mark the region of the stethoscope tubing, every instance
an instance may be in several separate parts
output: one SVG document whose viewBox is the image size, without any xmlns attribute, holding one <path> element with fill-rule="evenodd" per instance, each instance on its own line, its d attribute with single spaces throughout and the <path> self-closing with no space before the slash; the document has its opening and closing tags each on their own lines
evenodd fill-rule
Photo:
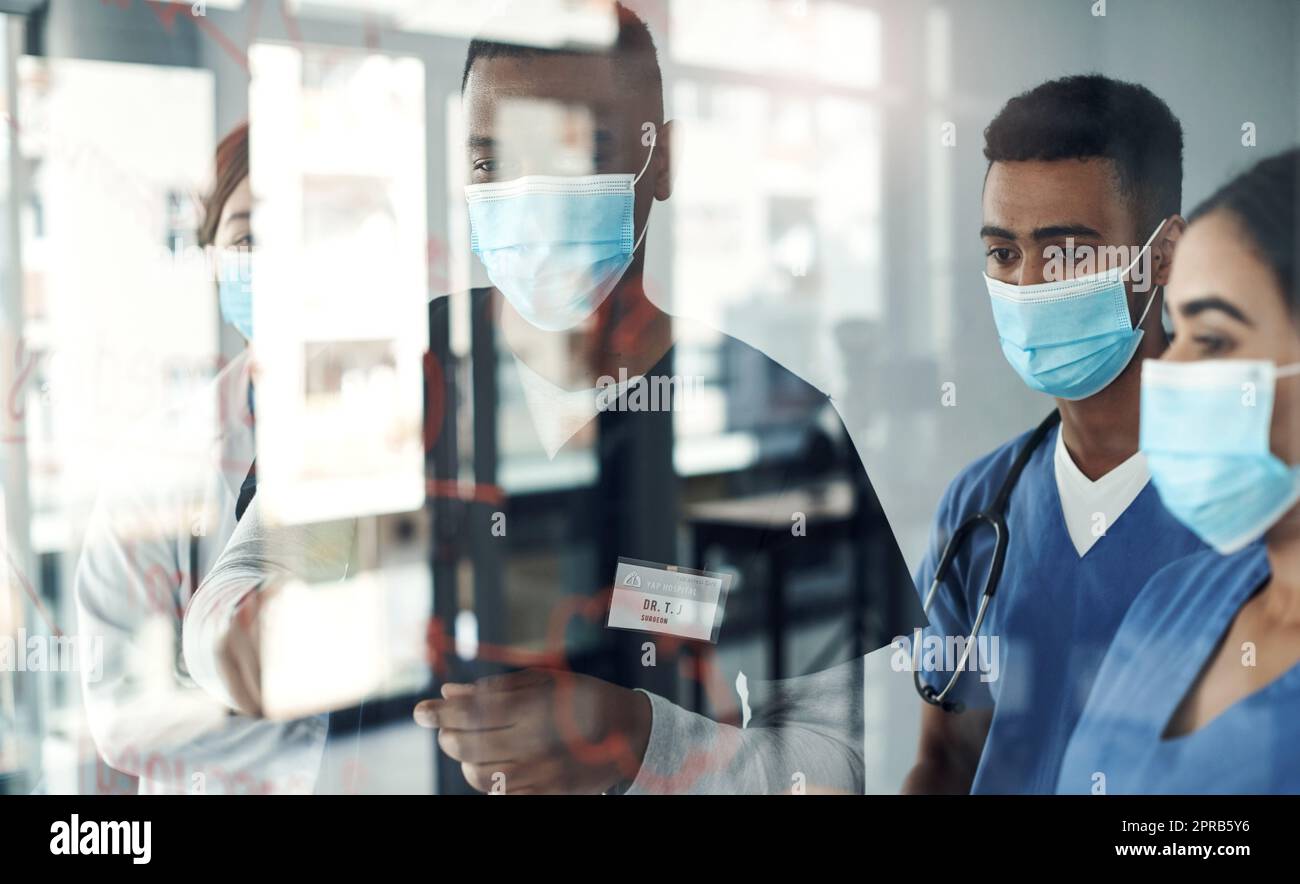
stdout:
<svg viewBox="0 0 1300 884">
<path fill-rule="evenodd" d="M 1018 454 L 990 506 L 965 518 L 946 544 L 930 587 L 923 602 L 923 610 L 927 617 L 940 587 L 947 577 L 953 561 L 970 535 L 983 524 L 991 527 L 995 534 L 994 550 L 977 613 L 960 658 L 946 686 L 940 692 L 922 682 L 920 671 L 919 642 L 913 641 L 913 676 L 915 689 L 925 702 L 951 712 L 962 712 L 962 704 L 948 700 L 966 666 L 987 614 L 991 600 L 999 587 L 1009 541 L 1009 531 L 1005 518 L 1005 512 L 1011 494 L 1032 455 L 1061 418 L 1059 411 L 1054 410 L 1039 425 Z"/>
</svg>

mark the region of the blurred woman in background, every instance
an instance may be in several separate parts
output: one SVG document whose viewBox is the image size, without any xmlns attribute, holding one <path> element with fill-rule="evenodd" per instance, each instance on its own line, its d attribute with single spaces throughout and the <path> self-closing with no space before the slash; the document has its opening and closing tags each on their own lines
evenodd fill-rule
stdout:
<svg viewBox="0 0 1300 884">
<path fill-rule="evenodd" d="M 114 457 L 115 470 L 102 487 L 75 580 L 81 634 L 102 639 L 105 656 L 101 680 L 82 679 L 88 718 L 99 753 L 112 768 L 138 778 L 140 793 L 308 793 L 313 790 L 325 741 L 326 716 L 280 723 L 239 715 L 197 686 L 186 669 L 181 647 L 183 610 L 230 538 L 255 486 L 254 404 L 249 352 L 246 347 L 218 373 L 206 395 L 183 414 L 162 419 Z M 217 148 L 215 184 L 205 203 L 199 239 L 214 259 L 221 315 L 248 343 L 253 335 L 248 254 L 252 247 L 248 126 L 240 125 Z"/>
</svg>

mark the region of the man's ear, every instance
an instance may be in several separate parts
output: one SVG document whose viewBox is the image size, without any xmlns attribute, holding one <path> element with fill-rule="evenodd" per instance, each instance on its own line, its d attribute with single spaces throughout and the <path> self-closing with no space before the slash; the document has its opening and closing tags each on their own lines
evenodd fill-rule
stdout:
<svg viewBox="0 0 1300 884">
<path fill-rule="evenodd" d="M 673 143 L 674 121 L 668 120 L 656 132 L 655 157 L 652 163 L 654 175 L 654 198 L 659 201 L 666 201 L 672 196 L 674 171 L 673 156 Z"/>
<path fill-rule="evenodd" d="M 1152 257 L 1154 272 L 1153 285 L 1162 286 L 1167 284 L 1171 271 L 1177 244 L 1187 227 L 1187 222 L 1181 215 L 1175 214 L 1166 221 L 1156 241 L 1152 243 Z"/>
</svg>

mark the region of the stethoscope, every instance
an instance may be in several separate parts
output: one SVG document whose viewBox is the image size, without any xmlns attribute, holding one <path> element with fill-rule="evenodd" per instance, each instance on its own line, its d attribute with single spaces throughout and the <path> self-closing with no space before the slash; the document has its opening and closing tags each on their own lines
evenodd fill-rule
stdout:
<svg viewBox="0 0 1300 884">
<path fill-rule="evenodd" d="M 915 688 L 923 700 L 948 712 L 962 712 L 962 704 L 947 699 L 963 672 L 984 620 L 991 600 L 998 587 L 1009 541 L 1005 512 L 1009 497 L 1033 453 L 1052 429 L 1060 423 L 1060 412 L 1054 410 L 1038 426 L 1019 452 L 990 506 L 966 518 L 958 527 L 946 544 L 923 604 L 923 610 L 928 617 L 934 599 L 962 545 L 977 528 L 987 525 L 993 530 L 995 537 L 994 550 L 977 614 L 959 661 L 947 685 L 940 692 L 921 681 L 919 662 L 919 642 L 913 642 L 913 671 Z"/>
</svg>

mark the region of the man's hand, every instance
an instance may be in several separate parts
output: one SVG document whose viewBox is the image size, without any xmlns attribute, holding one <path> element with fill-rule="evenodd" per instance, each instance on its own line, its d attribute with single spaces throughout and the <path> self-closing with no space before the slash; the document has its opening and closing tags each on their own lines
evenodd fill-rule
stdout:
<svg viewBox="0 0 1300 884">
<path fill-rule="evenodd" d="M 437 730 L 439 746 L 459 762 L 470 785 L 483 792 L 502 791 L 509 794 L 603 793 L 620 782 L 635 778 L 648 743 L 651 720 L 651 702 L 642 694 L 593 678 L 566 672 L 533 669 L 479 680 L 473 684 L 445 684 L 442 689 L 443 698 L 423 701 L 414 710 L 416 723 Z"/>
</svg>

